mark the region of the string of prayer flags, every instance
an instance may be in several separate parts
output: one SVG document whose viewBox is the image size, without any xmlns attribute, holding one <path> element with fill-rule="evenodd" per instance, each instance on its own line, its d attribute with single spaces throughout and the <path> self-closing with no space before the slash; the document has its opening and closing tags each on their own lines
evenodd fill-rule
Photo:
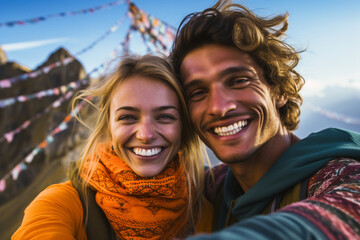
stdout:
<svg viewBox="0 0 360 240">
<path fill-rule="evenodd" d="M 25 121 L 19 126 L 13 130 L 5 133 L 0 139 L 0 143 L 4 140 L 6 140 L 10 144 L 13 140 L 15 135 L 27 128 L 35 121 L 40 118 L 47 113 L 52 109 L 58 108 L 60 106 L 66 101 L 70 99 L 73 95 L 75 91 L 70 91 L 63 95 L 55 101 L 46 107 L 45 110 L 40 113 L 37 113 L 36 115 L 29 119 Z"/>
<path fill-rule="evenodd" d="M 132 26 L 130 26 L 124 40 L 121 44 L 123 48 L 123 53 L 126 55 L 128 55 L 130 50 L 130 40 L 132 36 L 131 33 L 132 29 L 133 30 Z M 113 57 L 117 56 L 115 55 L 117 54 L 113 55 Z"/>
<path fill-rule="evenodd" d="M 57 67 L 64 66 L 74 61 L 74 58 L 72 57 L 68 57 L 60 61 L 56 62 L 37 70 L 32 72 L 23 74 L 13 77 L 6 79 L 0 80 L 0 88 L 9 88 L 14 84 L 20 81 L 22 81 L 26 80 L 30 78 L 35 78 L 43 74 L 46 74 L 51 70 Z"/>
<path fill-rule="evenodd" d="M 141 34 L 141 38 L 146 47 L 147 52 L 151 52 L 151 46 L 153 46 L 149 43 L 152 43 L 153 45 L 156 49 L 156 50 L 161 52 L 163 50 L 160 50 L 158 46 L 155 43 L 154 45 L 154 41 L 152 41 L 150 37 L 140 30 L 139 31 Z"/>
<path fill-rule="evenodd" d="M 176 31 L 175 29 L 164 22 L 148 14 L 142 10 L 138 8 L 135 4 L 131 3 L 129 5 L 129 16 L 132 20 L 133 27 L 137 29 L 141 34 L 146 35 L 155 46 L 159 44 L 164 52 L 168 53 L 169 50 L 175 37 Z"/>
<path fill-rule="evenodd" d="M 89 45 L 81 50 L 74 55 L 77 56 L 78 56 L 86 52 L 91 49 L 100 42 L 104 39 L 109 35 L 114 32 L 118 30 L 120 25 L 122 24 L 125 19 L 127 15 L 127 13 L 125 13 L 114 25 L 107 30 L 104 34 L 94 41 Z"/>
<path fill-rule="evenodd" d="M 17 180 L 18 176 L 19 176 L 20 172 L 27 169 L 27 166 L 23 163 L 19 163 L 21 164 L 16 165 L 14 169 L 11 172 L 12 178 L 15 180 Z"/>
<path fill-rule="evenodd" d="M 73 119 L 74 115 L 74 113 L 72 112 L 70 113 L 69 113 L 59 125 L 46 137 L 46 139 L 41 142 L 31 153 L 26 156 L 24 161 L 27 163 L 31 163 L 34 157 L 43 149 L 50 143 L 54 141 L 54 135 L 58 134 L 58 133 L 63 131 L 67 129 L 68 127 L 68 122 Z M 82 108 L 86 102 L 87 101 L 82 101 L 75 107 L 75 111 L 78 111 Z"/>
<path fill-rule="evenodd" d="M 47 19 L 60 17 L 73 16 L 81 14 L 93 13 L 100 10 L 109 9 L 111 8 L 125 3 L 126 1 L 122 0 L 118 0 L 118 1 L 111 2 L 107 4 L 105 4 L 91 8 L 74 11 L 57 13 L 58 14 L 52 14 L 33 18 L 24 20 L 19 20 L 11 21 L 0 23 L 0 27 L 4 26 L 11 27 L 18 25 L 22 26 L 28 24 L 33 24 L 47 20 Z"/>
<path fill-rule="evenodd" d="M 1 179 L 0 182 L 0 192 L 3 192 L 4 191 L 6 187 L 6 183 L 5 179 Z"/>
<path fill-rule="evenodd" d="M 68 122 L 73 119 L 74 115 L 73 111 L 71 113 L 67 115 L 61 123 L 47 136 L 45 140 L 44 140 L 34 148 L 32 152 L 29 154 L 21 161 L 9 172 L 3 176 L 3 177 L 0 181 L 0 192 L 3 192 L 6 188 L 6 180 L 11 176 L 13 180 L 17 180 L 18 177 L 21 171 L 23 171 L 27 169 L 27 165 L 25 164 L 30 164 L 33 160 L 35 156 L 43 150 L 48 144 L 53 142 L 54 141 L 54 137 L 56 134 L 65 130 L 68 128 Z M 83 100 L 76 106 L 74 110 L 75 112 L 79 112 L 86 102 L 87 101 Z"/>
<path fill-rule="evenodd" d="M 71 82 L 65 85 L 60 86 L 55 88 L 43 90 L 36 93 L 25 95 L 23 95 L 11 98 L 4 99 L 0 100 L 0 108 L 4 108 L 17 102 L 25 102 L 34 99 L 40 99 L 44 97 L 51 96 L 58 96 L 56 95 L 64 94 L 70 90 L 76 89 L 77 88 L 81 85 L 86 84 L 88 80 L 86 79 L 81 79 L 83 80 L 79 80 Z"/>
<path fill-rule="evenodd" d="M 39 70 L 17 76 L 11 78 L 0 80 L 0 88 L 9 88 L 14 84 L 20 81 L 23 81 L 28 79 L 35 78 L 43 74 L 47 74 L 50 70 L 55 68 L 57 67 L 64 66 L 70 63 L 75 60 L 75 57 L 77 57 L 93 48 L 95 46 L 109 35 L 117 30 L 124 20 L 128 14 L 124 14 L 116 23 L 105 32 L 106 33 L 94 41 L 89 45 L 78 52 L 76 53 L 74 57 L 68 57 L 61 61 L 56 62 L 47 66 L 45 66 Z M 11 102 L 8 103 L 11 104 Z"/>
</svg>

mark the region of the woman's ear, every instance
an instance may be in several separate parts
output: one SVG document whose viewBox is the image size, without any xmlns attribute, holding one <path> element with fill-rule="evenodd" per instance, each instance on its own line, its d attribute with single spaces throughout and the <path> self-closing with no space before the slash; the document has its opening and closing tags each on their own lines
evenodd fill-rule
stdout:
<svg viewBox="0 0 360 240">
<path fill-rule="evenodd" d="M 286 95 L 285 94 L 281 94 L 283 95 L 278 96 L 276 100 L 276 106 L 278 109 L 282 107 L 286 104 L 288 99 Z"/>
</svg>

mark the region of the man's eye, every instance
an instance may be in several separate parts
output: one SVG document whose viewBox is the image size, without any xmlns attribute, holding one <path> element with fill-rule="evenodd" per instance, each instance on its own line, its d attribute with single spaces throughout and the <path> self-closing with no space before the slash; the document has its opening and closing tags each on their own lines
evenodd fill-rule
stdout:
<svg viewBox="0 0 360 240">
<path fill-rule="evenodd" d="M 206 91 L 204 90 L 194 90 L 196 91 L 192 91 L 188 96 L 189 96 L 189 100 L 194 100 L 194 101 L 202 99 L 206 93 Z"/>
<path fill-rule="evenodd" d="M 229 82 L 230 87 L 231 86 L 233 87 L 237 87 L 244 86 L 247 82 L 248 84 L 249 79 L 247 78 L 235 78 L 233 79 Z"/>
</svg>

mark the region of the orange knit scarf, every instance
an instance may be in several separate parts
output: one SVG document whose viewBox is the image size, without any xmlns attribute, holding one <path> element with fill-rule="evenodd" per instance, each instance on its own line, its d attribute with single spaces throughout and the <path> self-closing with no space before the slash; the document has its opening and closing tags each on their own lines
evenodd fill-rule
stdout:
<svg viewBox="0 0 360 240">
<path fill-rule="evenodd" d="M 112 227 L 120 239 L 172 239 L 176 237 L 183 237 L 189 234 L 190 228 L 187 220 L 188 192 L 188 188 L 186 182 L 186 177 L 178 157 L 171 161 L 168 165 L 159 175 L 150 178 L 137 176 L 127 164 L 122 161 L 111 148 L 109 144 L 105 148 L 103 144 L 101 148 L 97 153 L 100 160 L 92 177 L 89 182 L 90 186 L 96 190 L 96 202 L 100 206 L 107 217 Z"/>
</svg>

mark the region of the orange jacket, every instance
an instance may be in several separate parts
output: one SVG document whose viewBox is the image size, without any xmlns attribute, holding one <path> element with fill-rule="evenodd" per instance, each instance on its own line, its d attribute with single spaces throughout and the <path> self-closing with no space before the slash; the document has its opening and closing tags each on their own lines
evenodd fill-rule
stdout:
<svg viewBox="0 0 360 240">
<path fill-rule="evenodd" d="M 38 195 L 26 209 L 24 217 L 21 225 L 11 238 L 13 240 L 21 239 L 44 240 L 56 239 L 69 240 L 87 240 L 85 229 L 83 222 L 83 208 L 77 191 L 72 185 L 70 181 L 64 182 L 66 183 L 55 184 L 48 187 Z"/>
<path fill-rule="evenodd" d="M 50 240 L 54 239 L 69 240 L 87 240 L 86 231 L 83 222 L 83 208 L 77 190 L 73 187 L 72 182 L 68 181 L 63 183 L 51 185 L 41 192 L 30 204 L 25 211 L 23 220 L 21 225 L 11 238 L 13 240 Z M 212 208 L 210 203 L 203 197 L 202 201 L 203 209 L 203 214 L 200 221 L 197 225 L 196 232 L 210 232 L 212 217 Z"/>
</svg>

